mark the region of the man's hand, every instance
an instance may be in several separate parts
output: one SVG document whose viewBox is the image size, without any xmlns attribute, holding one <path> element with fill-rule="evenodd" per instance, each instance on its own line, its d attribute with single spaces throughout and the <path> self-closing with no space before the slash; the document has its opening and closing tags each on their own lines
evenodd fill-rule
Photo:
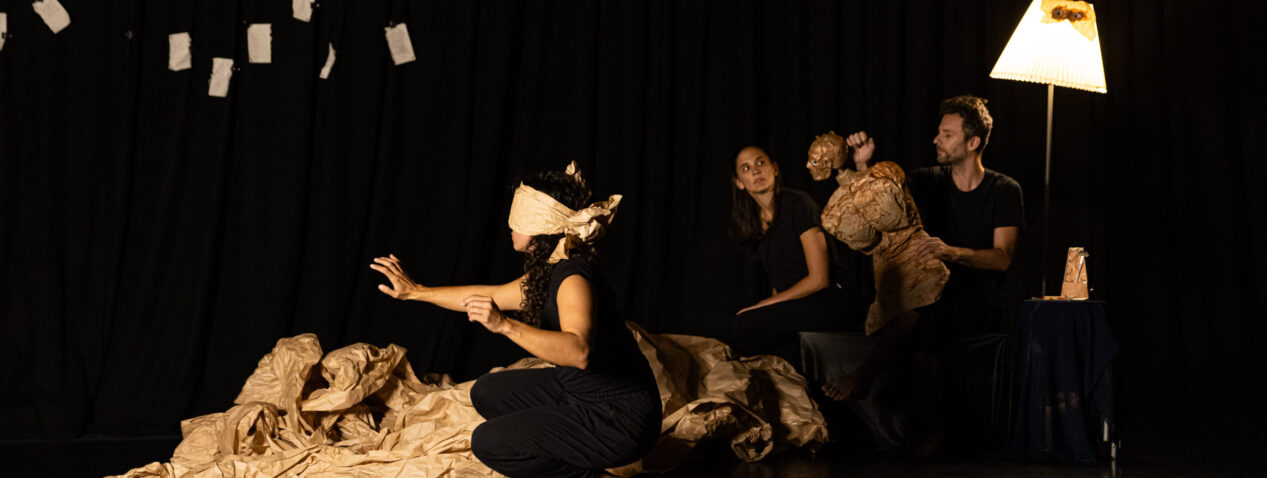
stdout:
<svg viewBox="0 0 1267 478">
<path fill-rule="evenodd" d="M 473 295 L 464 300 L 462 304 L 468 315 L 468 320 L 472 322 L 477 322 L 486 327 L 489 331 L 500 334 L 504 334 L 508 329 L 510 325 L 492 298 L 487 296 Z"/>
<path fill-rule="evenodd" d="M 1009 269 L 1018 235 L 1019 228 L 1014 226 L 996 228 L 994 235 L 994 247 L 989 249 L 973 249 L 946 245 L 939 237 L 929 237 L 917 240 L 913 244 L 917 260 L 924 261 L 931 259 L 936 259 L 975 269 L 1005 271 Z"/>
<path fill-rule="evenodd" d="M 846 145 L 853 150 L 853 160 L 858 171 L 865 171 L 875 151 L 876 146 L 873 138 L 869 137 L 865 131 L 859 131 L 848 136 L 845 140 Z"/>
<path fill-rule="evenodd" d="M 928 237 L 917 240 L 914 245 L 917 259 L 924 262 L 931 259 L 935 259 L 947 262 L 953 262 L 955 259 L 955 249 L 945 244 L 940 238 L 934 237 Z"/>
</svg>

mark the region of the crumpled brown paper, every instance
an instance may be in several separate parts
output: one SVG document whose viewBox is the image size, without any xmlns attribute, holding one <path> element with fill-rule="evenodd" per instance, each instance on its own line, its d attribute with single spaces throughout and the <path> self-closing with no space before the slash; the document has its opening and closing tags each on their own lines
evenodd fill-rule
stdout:
<svg viewBox="0 0 1267 478">
<path fill-rule="evenodd" d="M 1072 0 L 1043 0 L 1040 7 L 1044 14 L 1040 22 L 1047 24 L 1068 21 L 1072 27 L 1089 41 L 1094 41 L 1097 34 L 1095 15 L 1093 6 L 1084 1 Z"/>
<path fill-rule="evenodd" d="M 919 260 L 912 245 L 918 240 L 929 237 L 923 228 L 917 208 L 905 184 L 905 173 L 896 163 L 881 162 L 862 172 L 846 169 L 840 171 L 836 178 L 839 186 L 823 209 L 821 221 L 825 230 L 855 250 L 872 255 L 877 296 L 869 310 L 864 329 L 868 335 L 880 329 L 898 314 L 934 303 L 938 300 L 949 276 L 949 270 L 941 261 L 934 258 Z"/>
<path fill-rule="evenodd" d="M 825 422 L 815 402 L 809 398 L 806 380 L 783 359 L 768 355 L 734 359 L 728 346 L 718 340 L 693 336 L 648 333 L 636 324 L 628 323 L 654 372 L 664 408 L 660 440 L 644 459 L 643 468 L 648 471 L 665 471 L 679 464 L 693 447 L 705 438 L 728 439 L 737 457 L 746 461 L 759 461 L 771 452 L 776 441 L 799 447 L 820 445 L 828 439 Z"/>
<path fill-rule="evenodd" d="M 501 476 L 479 462 L 470 451 L 471 432 L 483 421 L 469 400 L 470 381 L 458 385 L 442 374 L 415 377 L 402 348 L 394 344 L 382 349 L 362 343 L 335 350 L 323 358 L 315 334 L 284 338 L 259 363 L 229 411 L 184 420 L 181 424 L 183 439 L 168 463 L 152 463 L 121 476 L 132 478 L 274 477 L 313 474 L 335 477 L 394 476 L 456 477 Z M 642 462 L 609 471 L 624 475 L 670 469 L 685 459 L 692 448 L 704 439 L 726 439 L 739 458 L 752 462 L 768 455 L 776 442 L 799 446 L 816 446 L 827 440 L 825 421 L 808 395 L 806 382 L 786 361 L 769 355 L 734 359 L 725 343 L 702 337 L 650 334 L 632 322 L 628 324 L 655 373 L 665 411 L 659 442 Z M 544 361 L 530 358 L 493 371 L 551 366 Z"/>
</svg>

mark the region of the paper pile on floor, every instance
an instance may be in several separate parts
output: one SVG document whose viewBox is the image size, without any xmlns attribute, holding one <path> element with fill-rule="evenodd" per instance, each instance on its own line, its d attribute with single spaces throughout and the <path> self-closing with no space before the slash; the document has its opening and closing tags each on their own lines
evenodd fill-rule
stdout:
<svg viewBox="0 0 1267 478">
<path fill-rule="evenodd" d="M 395 476 L 464 477 L 500 476 L 475 459 L 469 447 L 473 429 L 483 421 L 470 402 L 469 391 L 473 381 L 456 384 L 445 375 L 429 374 L 417 378 L 405 357 L 405 349 L 393 344 L 381 349 L 367 344 L 350 345 L 323 357 L 316 335 L 305 334 L 279 340 L 273 351 L 263 358 L 228 411 L 182 421 L 183 440 L 168 463 L 152 463 L 122 475 L 131 478 L 294 476 L 304 474 L 338 477 Z M 728 347 L 716 340 L 690 336 L 649 334 L 633 323 L 629 324 L 655 373 L 665 411 L 660 441 L 642 463 L 621 469 L 622 473 L 665 470 L 678 465 L 695 445 L 705 439 L 727 439 L 738 457 L 751 462 L 765 457 L 778 442 L 796 446 L 817 446 L 828 439 L 824 419 L 807 393 L 805 380 L 785 361 L 769 355 L 732 360 Z M 507 369 L 550 366 L 541 360 L 525 358 Z"/>
</svg>

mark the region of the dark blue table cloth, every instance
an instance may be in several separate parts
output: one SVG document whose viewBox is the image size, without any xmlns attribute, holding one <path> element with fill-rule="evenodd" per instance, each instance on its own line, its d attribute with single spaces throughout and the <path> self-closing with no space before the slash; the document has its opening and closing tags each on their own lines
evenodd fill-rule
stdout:
<svg viewBox="0 0 1267 478">
<path fill-rule="evenodd" d="M 1114 401 L 1112 365 L 1118 351 L 1118 345 L 1106 318 L 1106 304 L 1102 301 L 1056 301 L 1026 300 L 1022 306 L 1012 344 L 1013 383 L 1017 386 L 1010 430 L 1004 452 L 1006 457 L 1024 460 L 1088 464 L 1100 463 L 1109 458 L 1109 449 L 1114 433 Z"/>
</svg>

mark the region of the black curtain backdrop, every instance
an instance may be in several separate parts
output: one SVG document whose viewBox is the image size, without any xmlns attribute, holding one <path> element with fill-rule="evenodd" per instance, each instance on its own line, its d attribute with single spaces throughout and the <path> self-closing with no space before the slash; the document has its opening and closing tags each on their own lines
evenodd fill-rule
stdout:
<svg viewBox="0 0 1267 478">
<path fill-rule="evenodd" d="M 54 36 L 25 1 L 0 0 L 10 28 L 0 62 L 0 437 L 175 433 L 181 418 L 227 409 L 258 360 L 281 337 L 315 331 L 327 351 L 356 342 L 403 345 L 414 368 L 467 379 L 524 355 L 514 344 L 435 306 L 392 301 L 374 289 L 382 277 L 367 267 L 372 257 L 395 252 L 418 281 L 431 285 L 504 282 L 521 273 L 521 257 L 510 248 L 506 218 L 512 186 L 526 173 L 578 162 L 599 194 L 623 193 L 626 199 L 601 247 L 605 268 L 629 317 L 656 332 L 708 334 L 762 294 L 760 272 L 726 238 L 731 160 L 742 145 L 761 144 L 780 163 L 785 185 L 810 191 L 822 204 L 834 185 L 812 182 L 802 164 L 815 133 L 867 130 L 879 140 L 878 157 L 909 169 L 933 164 L 938 100 L 964 92 L 986 96 L 997 123 L 983 162 L 1023 184 L 1027 222 L 1007 287 L 1013 304 L 1039 293 L 1042 257 L 1048 256 L 1049 293 L 1057 292 L 1065 247 L 1087 246 L 1094 297 L 1109 300 L 1109 317 L 1122 344 L 1119 390 L 1124 409 L 1246 405 L 1262 411 L 1267 250 L 1262 58 L 1263 9 L 1258 2 L 1099 1 L 1096 6 L 1109 94 L 1056 89 L 1049 248 L 1040 255 L 1046 86 L 987 78 L 1028 2 L 967 0 L 950 2 L 560 1 L 321 0 L 310 24 L 293 20 L 288 0 L 62 0 L 74 22 Z M 407 23 L 418 61 L 394 67 L 383 36 L 389 23 Z M 273 64 L 247 63 L 246 24 L 272 23 Z M 193 35 L 193 69 L 168 71 L 168 34 L 184 31 Z M 212 56 L 236 59 L 228 98 L 206 96 Z M 338 54 L 329 80 L 317 79 L 331 42 Z"/>
</svg>

